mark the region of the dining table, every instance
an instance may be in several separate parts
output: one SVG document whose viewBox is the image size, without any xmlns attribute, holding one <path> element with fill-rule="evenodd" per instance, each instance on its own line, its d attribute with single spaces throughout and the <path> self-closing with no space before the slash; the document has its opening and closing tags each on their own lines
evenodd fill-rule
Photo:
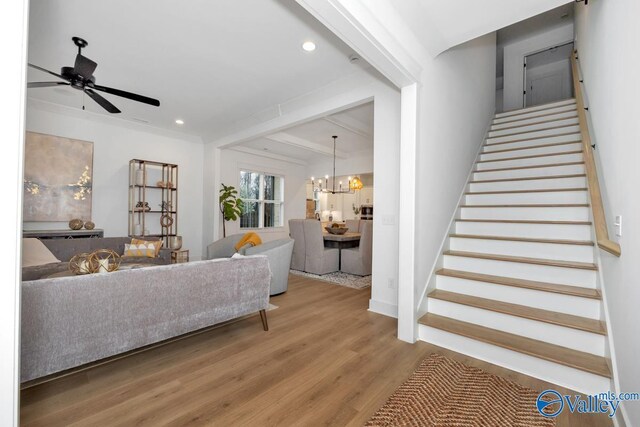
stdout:
<svg viewBox="0 0 640 427">
<path fill-rule="evenodd" d="M 342 249 L 355 247 L 359 246 L 361 234 L 357 232 L 347 232 L 341 235 L 337 234 L 333 234 L 323 231 L 324 246 L 328 248 L 335 248 Z"/>
</svg>

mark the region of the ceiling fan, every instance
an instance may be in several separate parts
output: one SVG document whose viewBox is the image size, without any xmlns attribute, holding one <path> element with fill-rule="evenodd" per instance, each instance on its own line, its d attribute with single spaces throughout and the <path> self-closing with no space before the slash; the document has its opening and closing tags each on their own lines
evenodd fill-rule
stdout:
<svg viewBox="0 0 640 427">
<path fill-rule="evenodd" d="M 36 65 L 29 63 L 29 66 L 57 77 L 66 81 L 62 82 L 32 82 L 27 85 L 28 88 L 37 88 L 67 85 L 77 90 L 81 90 L 102 107 L 110 113 L 120 113 L 121 111 L 106 99 L 94 91 L 99 91 L 133 100 L 154 106 L 159 106 L 160 102 L 155 99 L 125 91 L 95 84 L 96 80 L 93 74 L 98 64 L 81 54 L 82 49 L 88 46 L 88 42 L 82 38 L 76 37 L 72 37 L 73 42 L 78 48 L 78 53 L 73 67 L 62 67 L 60 74 L 45 69 Z"/>
</svg>

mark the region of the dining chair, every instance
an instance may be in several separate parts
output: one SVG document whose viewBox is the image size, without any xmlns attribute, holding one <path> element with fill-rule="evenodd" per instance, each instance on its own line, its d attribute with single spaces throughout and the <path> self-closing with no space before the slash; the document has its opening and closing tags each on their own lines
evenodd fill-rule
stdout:
<svg viewBox="0 0 640 427">
<path fill-rule="evenodd" d="M 294 241 L 293 253 L 292 255 L 290 268 L 294 270 L 305 271 L 305 243 L 304 228 L 303 226 L 305 219 L 289 219 L 289 228 L 290 236 Z"/>
<path fill-rule="evenodd" d="M 361 221 L 360 229 L 361 235 L 359 246 L 354 248 L 341 249 L 341 272 L 355 275 L 364 276 L 372 274 L 372 251 L 373 229 L 373 221 Z"/>
<path fill-rule="evenodd" d="M 339 262 L 340 250 L 336 248 L 325 248 L 321 224 L 318 220 L 309 219 L 304 221 L 305 263 L 305 271 L 313 274 L 322 275 L 338 271 L 339 269 Z"/>
<path fill-rule="evenodd" d="M 360 220 L 356 219 L 353 219 L 349 220 L 349 219 L 345 221 L 345 224 L 348 229 L 348 232 L 359 232 L 359 226 Z"/>
</svg>

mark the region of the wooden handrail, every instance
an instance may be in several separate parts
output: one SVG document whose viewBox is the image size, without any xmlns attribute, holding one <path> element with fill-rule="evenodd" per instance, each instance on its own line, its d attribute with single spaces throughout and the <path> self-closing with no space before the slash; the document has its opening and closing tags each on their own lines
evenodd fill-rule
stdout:
<svg viewBox="0 0 640 427">
<path fill-rule="evenodd" d="M 572 75 L 581 136 L 582 140 L 582 148 L 585 166 L 590 197 L 597 244 L 600 248 L 618 257 L 621 255 L 621 248 L 619 244 L 609 239 L 608 231 L 596 167 L 594 159 L 592 145 L 585 111 L 583 96 L 577 62 L 576 54 L 572 54 L 571 59 Z"/>
</svg>

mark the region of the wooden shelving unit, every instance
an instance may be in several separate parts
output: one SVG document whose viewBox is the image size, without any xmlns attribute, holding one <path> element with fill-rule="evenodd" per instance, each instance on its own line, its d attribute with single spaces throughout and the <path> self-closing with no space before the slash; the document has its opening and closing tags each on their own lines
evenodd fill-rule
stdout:
<svg viewBox="0 0 640 427">
<path fill-rule="evenodd" d="M 170 247 L 169 238 L 178 235 L 178 165 L 139 159 L 132 159 L 129 163 L 129 236 L 141 238 L 150 237 L 161 237 L 166 248 Z M 165 185 L 158 185 L 161 181 Z"/>
</svg>

